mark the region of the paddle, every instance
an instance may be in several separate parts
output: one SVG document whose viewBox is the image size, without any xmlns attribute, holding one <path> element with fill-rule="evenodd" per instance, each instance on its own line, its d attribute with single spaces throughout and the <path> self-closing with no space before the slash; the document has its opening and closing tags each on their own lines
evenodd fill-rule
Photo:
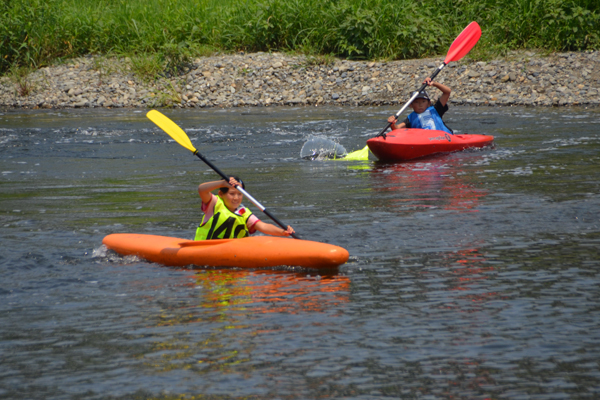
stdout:
<svg viewBox="0 0 600 400">
<path fill-rule="evenodd" d="M 469 24 L 454 41 L 450 47 L 444 61 L 430 77 L 432 81 L 449 62 L 458 61 L 468 53 L 475 45 L 481 36 L 481 29 L 477 22 L 474 21 Z M 419 93 L 427 87 L 427 83 L 423 83 L 420 89 L 413 94 L 409 100 L 395 115 L 397 120 L 399 115 L 412 103 Z M 386 137 L 385 131 L 393 124 L 388 122 L 387 126 L 375 137 L 381 136 Z"/>
<path fill-rule="evenodd" d="M 147 113 L 147 117 L 170 136 L 178 143 L 182 146 L 191 151 L 226 181 L 229 182 L 229 177 L 220 170 L 195 149 L 186 133 L 176 124 L 171 120 L 160 112 L 155 110 L 152 110 Z M 275 222 L 283 229 L 286 230 L 287 226 L 285 225 L 274 216 L 263 206 L 239 185 L 234 186 L 255 205 Z M 291 236 L 297 239 L 299 238 L 296 234 L 292 234 Z"/>
</svg>

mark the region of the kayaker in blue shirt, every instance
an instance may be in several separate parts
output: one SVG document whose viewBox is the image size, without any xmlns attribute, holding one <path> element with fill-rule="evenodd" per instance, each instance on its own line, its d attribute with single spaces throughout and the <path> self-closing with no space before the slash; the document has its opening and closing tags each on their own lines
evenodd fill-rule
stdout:
<svg viewBox="0 0 600 400">
<path fill-rule="evenodd" d="M 429 76 L 424 82 L 429 86 L 433 86 L 442 91 L 442 95 L 432 107 L 431 102 L 429 97 L 425 90 L 420 92 L 410 105 L 414 112 L 410 114 L 402 123 L 396 124 L 397 120 L 395 115 L 389 117 L 387 122 L 391 123 L 391 129 L 413 128 L 439 130 L 452 134 L 452 130 L 446 126 L 442 119 L 442 117 L 448 109 L 447 103 L 449 99 L 451 91 L 449 87 L 437 82 L 432 81 Z"/>
<path fill-rule="evenodd" d="M 220 239 L 243 238 L 257 231 L 274 236 L 289 236 L 296 232 L 289 226 L 284 230 L 274 225 L 260 221 L 253 213 L 242 205 L 243 194 L 233 187 L 237 185 L 245 189 L 244 183 L 237 177 L 230 177 L 229 182 L 222 180 L 203 183 L 199 185 L 198 190 L 202 203 L 203 218 L 196 232 L 195 240 Z M 214 189 L 220 189 L 217 196 L 211 193 Z"/>
</svg>

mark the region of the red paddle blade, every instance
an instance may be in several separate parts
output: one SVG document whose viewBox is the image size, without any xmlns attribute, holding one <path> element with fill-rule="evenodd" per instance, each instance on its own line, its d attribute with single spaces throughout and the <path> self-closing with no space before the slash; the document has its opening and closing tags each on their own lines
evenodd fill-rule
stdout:
<svg viewBox="0 0 600 400">
<path fill-rule="evenodd" d="M 453 61 L 458 61 L 468 53 L 476 44 L 481 36 L 481 29 L 477 22 L 473 22 L 468 25 L 454 41 L 451 46 L 444 61 L 445 65 Z"/>
</svg>

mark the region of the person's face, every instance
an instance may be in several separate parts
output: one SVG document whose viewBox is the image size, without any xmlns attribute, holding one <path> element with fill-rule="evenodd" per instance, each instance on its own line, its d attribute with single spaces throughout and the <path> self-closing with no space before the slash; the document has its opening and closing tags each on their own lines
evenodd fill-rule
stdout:
<svg viewBox="0 0 600 400">
<path fill-rule="evenodd" d="M 430 105 L 430 101 L 426 99 L 420 98 L 418 98 L 411 103 L 411 106 L 415 112 L 419 114 L 425 111 Z"/>
<path fill-rule="evenodd" d="M 219 195 L 222 199 L 226 207 L 232 212 L 236 210 L 241 204 L 243 200 L 243 194 L 235 188 L 229 188 L 228 192 L 226 193 L 219 192 Z"/>
</svg>

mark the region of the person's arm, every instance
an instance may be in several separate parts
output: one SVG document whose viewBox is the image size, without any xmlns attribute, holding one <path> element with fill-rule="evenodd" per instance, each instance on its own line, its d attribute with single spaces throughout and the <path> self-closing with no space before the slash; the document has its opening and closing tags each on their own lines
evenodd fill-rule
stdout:
<svg viewBox="0 0 600 400">
<path fill-rule="evenodd" d="M 198 188 L 198 192 L 203 203 L 205 204 L 209 204 L 212 198 L 212 191 L 221 187 L 231 186 L 223 180 L 218 180 L 220 181 L 215 181 L 207 182 L 200 184 Z"/>
<path fill-rule="evenodd" d="M 200 184 L 198 188 L 198 192 L 204 204 L 208 204 L 212 198 L 211 193 L 214 190 L 222 187 L 226 187 L 233 188 L 241 184 L 232 177 L 231 177 L 229 181 L 221 180 L 217 181 L 207 182 Z"/>
<path fill-rule="evenodd" d="M 449 87 L 438 82 L 432 81 L 430 77 L 429 77 L 423 82 L 428 84 L 428 86 L 433 86 L 440 90 L 442 92 L 442 96 L 438 99 L 442 106 L 446 106 L 447 103 L 449 99 L 451 93 L 451 89 Z"/>
<path fill-rule="evenodd" d="M 279 227 L 262 221 L 259 221 L 254 224 L 253 228 L 265 234 L 276 236 L 290 236 L 295 232 L 292 227 L 288 225 L 287 230 L 283 230 L 283 229 Z"/>
<path fill-rule="evenodd" d="M 396 124 L 397 120 L 396 116 L 390 116 L 388 119 L 388 123 L 391 123 L 391 126 L 390 126 L 392 130 L 405 128 L 406 125 L 405 122 L 399 123 L 401 124 Z"/>
</svg>

